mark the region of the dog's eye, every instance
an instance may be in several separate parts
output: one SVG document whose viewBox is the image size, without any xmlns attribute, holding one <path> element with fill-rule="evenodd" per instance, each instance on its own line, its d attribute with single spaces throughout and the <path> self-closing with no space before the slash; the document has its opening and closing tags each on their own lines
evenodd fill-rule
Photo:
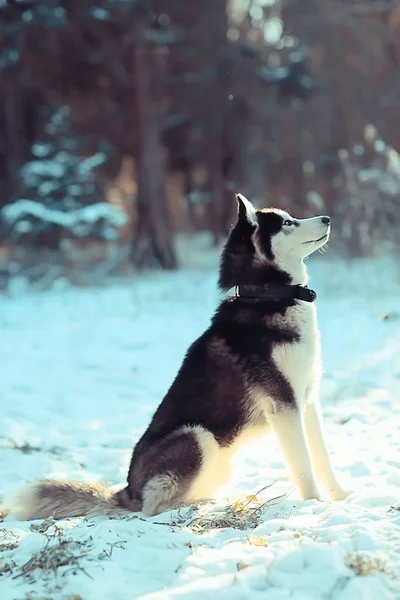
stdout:
<svg viewBox="0 0 400 600">
<path fill-rule="evenodd" d="M 293 221 L 288 219 L 286 219 L 283 223 L 284 226 L 289 226 L 293 225 Z"/>
</svg>

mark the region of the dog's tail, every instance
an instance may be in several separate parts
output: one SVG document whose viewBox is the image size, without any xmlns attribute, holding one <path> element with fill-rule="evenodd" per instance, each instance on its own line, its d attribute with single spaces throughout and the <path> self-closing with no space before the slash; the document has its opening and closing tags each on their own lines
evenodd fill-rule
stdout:
<svg viewBox="0 0 400 600">
<path fill-rule="evenodd" d="M 7 503 L 11 514 L 21 520 L 44 519 L 50 517 L 57 519 L 61 518 L 91 515 L 105 513 L 115 509 L 122 509 L 132 511 L 140 511 L 142 502 L 135 500 L 130 500 L 126 488 L 116 492 L 109 490 L 97 483 L 86 483 L 77 481 L 57 480 L 42 480 L 23 487 L 12 496 Z"/>
</svg>

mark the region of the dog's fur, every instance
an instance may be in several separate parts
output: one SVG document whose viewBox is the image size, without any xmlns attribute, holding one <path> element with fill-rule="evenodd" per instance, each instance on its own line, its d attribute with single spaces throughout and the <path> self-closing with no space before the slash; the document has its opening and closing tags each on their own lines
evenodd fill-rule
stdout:
<svg viewBox="0 0 400 600">
<path fill-rule="evenodd" d="M 207 331 L 192 344 L 172 385 L 156 412 L 148 428 L 134 449 L 126 488 L 116 494 L 97 485 L 64 481 L 41 481 L 28 486 L 15 495 L 10 509 L 21 519 L 75 516 L 118 507 L 154 515 L 180 504 L 212 496 L 218 488 L 229 480 L 231 459 L 236 449 L 244 443 L 266 433 L 270 428 L 275 432 L 292 475 L 303 498 L 320 498 L 315 475 L 324 486 L 332 499 L 343 499 L 347 495 L 338 482 L 332 468 L 324 436 L 318 397 L 321 373 L 319 336 L 315 305 L 301 300 L 282 300 L 259 298 L 240 298 L 233 296 L 222 301 Z M 308 284 L 304 259 L 327 242 L 330 231 L 329 219 L 325 216 L 295 221 L 287 212 L 276 209 L 256 209 L 244 196 L 238 195 L 238 219 L 230 234 L 222 255 L 219 282 L 221 290 L 227 291 L 240 284 L 254 290 L 273 284 Z"/>
</svg>

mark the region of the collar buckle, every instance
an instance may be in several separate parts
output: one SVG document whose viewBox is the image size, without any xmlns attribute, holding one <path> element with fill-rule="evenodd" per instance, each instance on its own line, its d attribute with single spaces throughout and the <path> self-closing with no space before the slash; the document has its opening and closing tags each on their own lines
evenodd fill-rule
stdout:
<svg viewBox="0 0 400 600">
<path fill-rule="evenodd" d="M 295 297 L 301 300 L 308 302 L 313 302 L 316 300 L 317 296 L 316 292 L 306 286 L 297 285 L 297 293 Z"/>
</svg>

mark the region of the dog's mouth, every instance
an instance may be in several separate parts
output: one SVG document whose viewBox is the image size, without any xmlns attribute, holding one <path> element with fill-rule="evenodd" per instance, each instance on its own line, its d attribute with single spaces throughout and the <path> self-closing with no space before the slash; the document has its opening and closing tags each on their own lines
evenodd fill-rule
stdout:
<svg viewBox="0 0 400 600">
<path fill-rule="evenodd" d="M 328 238 L 329 237 L 329 233 L 328 232 L 322 236 L 321 237 L 317 239 L 304 242 L 305 244 L 316 243 L 317 243 L 323 240 Z"/>
</svg>

